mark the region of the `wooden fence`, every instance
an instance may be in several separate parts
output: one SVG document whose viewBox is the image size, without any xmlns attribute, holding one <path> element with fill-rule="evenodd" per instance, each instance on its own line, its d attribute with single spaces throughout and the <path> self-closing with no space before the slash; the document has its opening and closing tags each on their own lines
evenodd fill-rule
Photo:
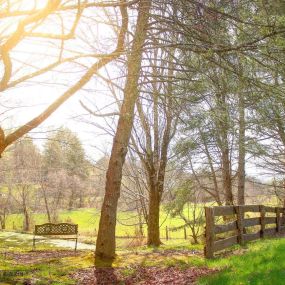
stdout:
<svg viewBox="0 0 285 285">
<path fill-rule="evenodd" d="M 206 224 L 205 231 L 206 244 L 204 249 L 206 258 L 213 258 L 215 252 L 219 251 L 236 244 L 244 245 L 248 241 L 256 240 L 261 238 L 274 236 L 278 233 L 285 232 L 285 208 L 277 207 L 269 207 L 261 205 L 246 205 L 242 206 L 232 206 L 210 207 L 205 207 Z M 222 217 L 226 220 L 231 220 L 226 224 L 216 224 L 215 221 L 218 217 Z M 257 232 L 251 233 L 247 233 L 246 227 L 260 226 Z M 234 235 L 224 238 L 217 239 L 216 235 L 225 234 L 232 231 Z M 255 213 L 258 217 L 245 218 L 245 213 Z M 269 229 L 267 225 L 272 225 Z M 270 217 L 266 215 L 269 213 Z"/>
</svg>

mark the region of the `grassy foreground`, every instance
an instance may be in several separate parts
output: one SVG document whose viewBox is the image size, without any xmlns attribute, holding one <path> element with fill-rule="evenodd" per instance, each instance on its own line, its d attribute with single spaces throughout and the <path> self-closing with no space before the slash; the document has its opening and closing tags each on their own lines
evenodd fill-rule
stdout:
<svg viewBox="0 0 285 285">
<path fill-rule="evenodd" d="M 238 255 L 229 256 L 228 258 L 217 258 L 212 261 L 206 261 L 207 266 L 221 269 L 219 273 L 211 275 L 210 277 L 202 278 L 199 282 L 200 285 L 222 285 L 220 284 L 235 285 L 247 284 L 254 285 L 285 285 L 285 238 L 281 239 L 268 239 L 263 241 L 259 241 L 249 244 L 246 249 L 239 249 L 234 253 Z"/>
<path fill-rule="evenodd" d="M 217 257 L 213 260 L 204 260 L 202 253 L 202 246 L 195 246 L 190 245 L 181 247 L 164 245 L 160 249 L 141 247 L 118 251 L 118 255 L 112 267 L 119 269 L 121 274 L 125 276 L 137 275 L 137 271 L 143 268 L 168 268 L 170 272 L 174 268 L 178 268 L 183 272 L 190 269 L 201 268 L 208 268 L 216 270 L 216 274 L 210 271 L 209 276 L 199 278 L 198 285 L 239 285 L 243 284 L 258 285 L 283 285 L 285 278 L 285 239 L 269 239 L 250 243 L 244 248 L 235 247 L 226 254 Z M 76 284 L 71 275 L 79 270 L 91 268 L 94 264 L 93 252 L 89 251 L 80 251 L 76 254 L 70 251 L 70 254 L 62 255 L 65 251 L 48 244 L 42 244 L 37 247 L 37 252 L 31 252 L 31 240 L 19 240 L 12 238 L 0 233 L 0 284 L 24 284 L 15 282 L 17 280 L 33 279 L 36 284 Z M 12 273 L 20 272 L 23 276 L 16 276 Z M 11 272 L 7 275 L 3 277 L 3 272 Z M 56 253 L 54 256 L 52 252 Z"/>
<path fill-rule="evenodd" d="M 94 252 L 87 250 L 83 250 L 75 252 L 72 250 L 56 247 L 46 242 L 37 244 L 37 250 L 32 252 L 32 241 L 29 234 L 25 239 L 25 235 L 15 236 L 11 236 L 6 232 L 0 232 L 0 284 L 26 284 L 24 280 L 31 280 L 35 284 L 69 285 L 78 283 L 72 277 L 75 273 L 81 270 L 93 268 L 94 264 Z M 176 266 L 187 267 L 189 257 L 183 252 L 201 251 L 202 245 L 191 246 L 174 249 L 173 247 L 164 245 L 159 249 L 146 247 L 132 248 L 128 250 L 121 250 L 117 251 L 117 257 L 112 265 L 113 268 L 120 270 L 120 274 L 126 277 L 131 275 L 135 275 L 137 268 L 163 267 Z M 104 262 L 100 266 L 105 267 Z"/>
</svg>

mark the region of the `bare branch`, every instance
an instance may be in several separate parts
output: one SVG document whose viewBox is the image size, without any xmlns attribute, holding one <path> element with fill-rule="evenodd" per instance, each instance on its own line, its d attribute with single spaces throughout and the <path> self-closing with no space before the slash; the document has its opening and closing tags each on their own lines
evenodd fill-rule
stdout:
<svg viewBox="0 0 285 285">
<path fill-rule="evenodd" d="M 121 114 L 118 112 L 113 112 L 109 113 L 99 114 L 93 111 L 89 108 L 80 100 L 80 105 L 90 114 L 96 117 L 104 117 L 117 116 Z"/>
</svg>

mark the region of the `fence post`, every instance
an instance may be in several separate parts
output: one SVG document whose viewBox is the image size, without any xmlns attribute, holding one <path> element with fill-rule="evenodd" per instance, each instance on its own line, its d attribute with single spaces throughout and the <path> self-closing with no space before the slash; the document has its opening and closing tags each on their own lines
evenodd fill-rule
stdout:
<svg viewBox="0 0 285 285">
<path fill-rule="evenodd" d="M 170 239 L 169 238 L 168 233 L 168 229 L 167 225 L 165 229 L 166 231 L 166 240 Z"/>
<path fill-rule="evenodd" d="M 276 207 L 276 229 L 277 233 L 280 233 L 281 229 L 281 217 L 280 208 L 278 207 Z"/>
<path fill-rule="evenodd" d="M 240 245 L 244 245 L 244 235 L 243 237 L 244 231 L 244 211 L 242 206 L 237 206 L 235 207 L 237 218 L 237 223 L 238 237 L 238 241 Z"/>
<path fill-rule="evenodd" d="M 266 212 L 265 211 L 265 207 L 262 205 L 260 205 L 260 223 L 261 227 L 260 236 L 262 238 L 264 238 L 265 228 L 265 216 Z"/>
<path fill-rule="evenodd" d="M 186 226 L 185 228 L 184 226 L 184 238 L 186 241 L 187 237 Z"/>
<path fill-rule="evenodd" d="M 214 236 L 215 238 L 214 229 L 214 217 L 213 208 L 205 207 L 205 214 L 206 222 L 205 235 L 206 241 L 205 250 L 205 257 L 210 259 L 214 257 Z"/>
<path fill-rule="evenodd" d="M 282 208 L 281 213 L 282 214 L 281 217 L 281 230 L 282 232 L 282 228 L 284 225 L 284 219 L 285 221 L 284 212 L 285 208 Z"/>
</svg>

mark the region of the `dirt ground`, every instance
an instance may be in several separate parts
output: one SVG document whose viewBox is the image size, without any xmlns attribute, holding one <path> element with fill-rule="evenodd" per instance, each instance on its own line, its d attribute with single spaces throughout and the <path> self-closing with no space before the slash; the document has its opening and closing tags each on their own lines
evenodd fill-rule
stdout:
<svg viewBox="0 0 285 285">
<path fill-rule="evenodd" d="M 6 252 L 1 253 L 8 259 L 12 259 L 15 263 L 20 264 L 28 265 L 29 264 L 35 264 L 40 263 L 47 262 L 50 260 L 66 257 L 75 256 L 79 256 L 81 253 L 81 251 L 67 250 L 36 250 L 38 251 L 33 251 L 22 253 L 10 252 L 4 253 Z"/>
<path fill-rule="evenodd" d="M 77 284 L 84 285 L 112 285 L 121 284 L 130 285 L 134 284 L 145 285 L 183 285 L 194 284 L 198 277 L 204 276 L 213 273 L 215 270 L 207 268 L 203 268 L 193 267 L 185 269 L 182 269 L 175 267 L 162 268 L 158 267 L 137 267 L 132 269 L 134 269 L 134 273 L 126 277 L 122 274 L 123 270 L 122 268 L 98 268 L 100 269 L 92 268 L 79 271 L 71 276 L 77 280 Z"/>
</svg>

